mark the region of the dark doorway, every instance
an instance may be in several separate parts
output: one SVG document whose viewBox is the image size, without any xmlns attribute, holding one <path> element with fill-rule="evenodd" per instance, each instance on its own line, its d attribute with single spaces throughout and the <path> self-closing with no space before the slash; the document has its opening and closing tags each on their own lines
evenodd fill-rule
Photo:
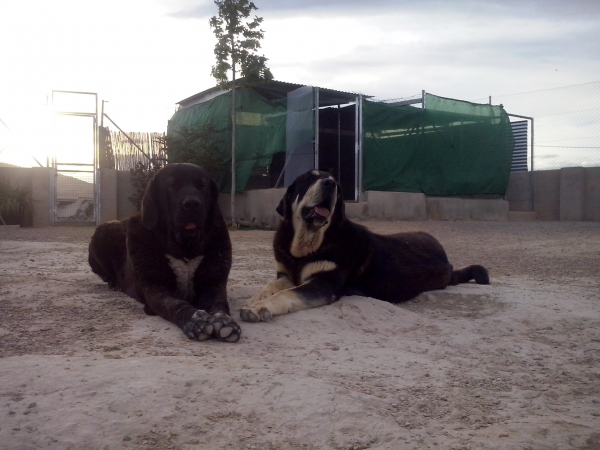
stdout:
<svg viewBox="0 0 600 450">
<path fill-rule="evenodd" d="M 356 185 L 355 130 L 355 104 L 350 106 L 325 108 L 319 110 L 319 170 L 326 171 L 332 174 L 341 185 L 344 196 L 344 200 L 355 201 L 356 197 L 355 189 Z"/>
</svg>

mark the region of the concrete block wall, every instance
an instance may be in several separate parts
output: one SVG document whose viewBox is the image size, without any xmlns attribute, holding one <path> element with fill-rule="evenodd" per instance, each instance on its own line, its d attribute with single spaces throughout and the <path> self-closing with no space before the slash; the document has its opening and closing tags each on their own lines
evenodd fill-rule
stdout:
<svg viewBox="0 0 600 450">
<path fill-rule="evenodd" d="M 600 221 L 600 167 L 572 167 L 555 170 L 529 172 L 511 173 L 506 198 L 509 202 L 511 212 L 534 212 L 536 220 L 591 221 Z"/>
<path fill-rule="evenodd" d="M 120 220 L 130 217 L 138 213 L 137 210 L 129 199 L 134 193 L 134 189 L 131 180 L 129 171 L 121 171 L 117 171 L 117 182 L 116 203 L 117 211 L 116 218 Z"/>
<path fill-rule="evenodd" d="M 16 185 L 30 190 L 33 209 L 33 213 L 29 223 L 26 223 L 27 226 L 41 227 L 51 225 L 52 188 L 54 186 L 55 172 L 52 168 L 38 167 L 27 168 L 17 167 L 0 167 L 0 178 L 8 179 L 11 185 Z"/>
<path fill-rule="evenodd" d="M 515 172 L 510 174 L 509 182 L 505 198 L 509 200 L 510 212 L 529 212 L 533 211 L 533 199 L 531 194 L 533 187 L 533 181 L 528 172 Z"/>
<path fill-rule="evenodd" d="M 479 199 L 457 198 L 429 197 L 426 199 L 427 207 L 427 218 L 433 220 L 468 220 L 499 221 L 508 220 L 509 205 L 506 200 L 498 199 Z"/>
<path fill-rule="evenodd" d="M 575 167 L 571 168 L 560 169 L 559 209 L 559 217 L 561 221 L 579 221 L 583 220 L 584 212 L 584 199 L 585 169 L 582 167 Z"/>
<path fill-rule="evenodd" d="M 427 217 L 427 211 L 426 198 L 424 194 L 420 193 L 387 192 L 377 191 L 365 191 L 365 198 L 368 205 L 368 217 L 376 219 L 413 220 L 425 220 Z"/>
<path fill-rule="evenodd" d="M 560 220 L 560 171 L 538 171 L 533 173 L 533 199 L 534 211 L 538 220 Z"/>
<path fill-rule="evenodd" d="M 31 169 L 31 185 L 32 199 L 34 211 L 32 227 L 39 227 L 50 226 L 52 223 L 51 211 L 53 207 L 54 195 L 53 189 L 57 172 L 54 169 L 45 167 L 35 167 Z"/>
<path fill-rule="evenodd" d="M 121 220 L 130 217 L 138 212 L 129 199 L 129 197 L 135 192 L 131 183 L 129 171 L 120 171 L 113 169 L 102 169 L 99 171 L 100 185 L 100 223 L 112 220 Z"/>
<path fill-rule="evenodd" d="M 273 228 L 277 227 L 281 217 L 277 214 L 276 209 L 285 193 L 286 189 L 264 189 L 262 190 L 252 190 L 242 194 L 235 194 L 235 214 L 237 219 L 243 219 L 249 221 L 255 220 L 259 224 L 267 224 Z M 219 205 L 226 220 L 231 220 L 231 195 L 222 193 L 219 196 Z"/>
<path fill-rule="evenodd" d="M 483 199 L 427 197 L 423 194 L 370 191 L 365 192 L 365 202 L 346 204 L 347 216 L 354 219 L 416 220 L 530 220 L 531 216 L 538 220 L 600 221 L 600 167 L 577 167 L 546 171 L 511 173 L 506 199 Z M 51 214 L 55 169 L 42 167 L 28 168 L 0 167 L 0 177 L 8 177 L 12 182 L 31 188 L 34 211 L 32 221 L 34 227 L 51 226 Z M 134 193 L 129 172 L 106 169 L 100 171 L 101 193 L 101 221 L 127 218 L 138 213 L 128 198 Z M 276 226 L 281 219 L 275 211 L 286 189 L 251 190 L 244 194 L 236 194 L 236 217 Z M 219 204 L 226 219 L 230 217 L 230 195 L 219 194 Z"/>
<path fill-rule="evenodd" d="M 509 220 L 522 220 L 518 213 L 530 215 L 533 207 L 536 220 L 577 220 L 600 221 L 600 167 L 585 168 L 578 167 L 547 171 L 528 172 L 512 173 L 505 199 L 488 199 L 427 197 L 420 193 L 406 193 L 369 191 L 365 192 L 365 202 L 346 204 L 347 216 L 354 219 L 413 220 Z M 251 190 L 243 194 L 236 194 L 236 217 L 255 221 L 276 227 L 281 219 L 275 210 L 284 194 L 286 189 Z M 103 187 L 103 220 L 127 218 L 137 212 L 128 199 L 133 193 L 128 171 L 116 171 L 116 188 Z M 225 218 L 230 219 L 230 194 L 219 194 L 219 204 Z M 106 173 L 104 183 L 115 179 L 115 175 Z M 104 200 L 104 195 L 116 196 L 116 200 Z M 104 207 L 104 201 L 110 201 L 110 206 Z"/>
<path fill-rule="evenodd" d="M 117 194 L 118 190 L 117 175 L 117 170 L 113 169 L 101 169 L 99 174 L 100 180 L 100 223 L 111 220 L 115 220 L 118 216 L 117 211 Z"/>
</svg>

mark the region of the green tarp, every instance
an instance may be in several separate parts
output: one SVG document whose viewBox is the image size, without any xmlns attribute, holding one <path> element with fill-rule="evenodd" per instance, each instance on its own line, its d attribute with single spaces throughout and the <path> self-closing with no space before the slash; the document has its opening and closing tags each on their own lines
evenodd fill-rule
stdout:
<svg viewBox="0 0 600 450">
<path fill-rule="evenodd" d="M 236 149 L 236 192 L 243 192 L 254 167 L 269 165 L 274 154 L 285 151 L 286 115 L 286 108 L 279 103 L 266 100 L 251 89 L 238 89 L 236 93 L 237 112 Z M 212 123 L 217 129 L 217 136 L 223 156 L 231 165 L 231 91 L 205 102 L 176 112 L 169 122 L 167 132 L 169 136 L 176 137 L 179 129 L 183 127 L 191 128 L 203 124 Z M 229 175 L 224 177 L 220 190 L 224 192 L 230 192 L 231 175 L 229 170 Z"/>
<path fill-rule="evenodd" d="M 425 100 L 426 110 L 409 106 L 391 107 L 384 104 L 365 101 L 363 109 L 364 147 L 364 167 L 363 190 L 407 192 L 417 192 L 432 196 L 484 195 L 505 195 L 507 188 L 514 142 L 508 116 L 501 107 L 475 104 L 428 95 Z"/>
<path fill-rule="evenodd" d="M 398 107 L 367 101 L 363 102 L 363 190 L 369 190 L 423 193 L 432 196 L 482 195 L 505 195 L 509 176 L 514 143 L 508 115 L 501 107 L 477 104 L 428 95 L 425 100 L 426 110 L 409 106 Z M 254 169 L 268 167 L 275 155 L 286 151 L 286 99 L 271 101 L 264 98 L 249 87 L 237 90 L 236 187 L 238 192 L 243 192 Z M 225 93 L 209 101 L 178 111 L 170 120 L 167 131 L 170 137 L 176 136 L 178 129 L 211 123 L 217 127 L 223 157 L 231 161 L 231 93 Z M 230 175 L 225 177 L 220 188 L 222 192 L 230 192 Z M 337 148 L 319 148 L 321 159 L 328 152 L 337 152 Z M 269 186 L 273 186 L 281 170 L 282 164 L 277 173 L 269 174 L 275 178 Z"/>
</svg>

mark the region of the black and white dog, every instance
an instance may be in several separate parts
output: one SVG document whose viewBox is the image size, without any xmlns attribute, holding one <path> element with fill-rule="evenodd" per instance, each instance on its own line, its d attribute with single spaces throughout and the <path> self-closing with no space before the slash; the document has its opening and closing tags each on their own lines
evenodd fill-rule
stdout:
<svg viewBox="0 0 600 450">
<path fill-rule="evenodd" d="M 232 261 L 232 249 L 229 234 L 217 201 L 218 193 L 216 185 L 207 171 L 193 164 L 171 164 L 160 170 L 149 184 L 143 198 L 141 213 L 126 220 L 106 222 L 97 227 L 89 246 L 89 263 L 94 273 L 98 274 L 113 289 L 122 291 L 144 304 L 146 313 L 159 316 L 179 326 L 190 339 L 204 340 L 211 337 L 228 342 L 237 342 L 241 335 L 240 327 L 230 316 L 226 287 Z"/>
<path fill-rule="evenodd" d="M 274 238 L 274 251 L 277 268 L 277 278 L 251 299 L 247 307 L 241 310 L 241 319 L 249 322 L 268 321 L 274 316 L 329 304 L 346 295 L 362 295 L 395 303 L 408 300 L 421 293 L 475 280 L 477 284 L 489 284 L 488 271 L 480 265 L 474 265 L 458 270 L 453 269 L 441 244 L 432 236 L 423 232 L 400 233 L 391 235 L 378 235 L 347 219 L 340 187 L 328 173 L 313 170 L 299 176 L 287 190 L 277 209 L 283 220 Z"/>
</svg>

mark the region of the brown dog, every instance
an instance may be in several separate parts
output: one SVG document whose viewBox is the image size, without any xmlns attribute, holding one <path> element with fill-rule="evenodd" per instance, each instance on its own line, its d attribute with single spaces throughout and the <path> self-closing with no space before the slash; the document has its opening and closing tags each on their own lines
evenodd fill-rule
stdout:
<svg viewBox="0 0 600 450">
<path fill-rule="evenodd" d="M 237 342 L 241 335 L 240 326 L 231 318 L 227 298 L 226 285 L 232 262 L 231 244 L 227 228 L 217 202 L 218 191 L 215 183 L 205 170 L 193 164 L 171 164 L 159 171 L 148 185 L 142 201 L 141 213 L 126 220 L 107 222 L 97 227 L 89 246 L 89 263 L 94 273 L 98 274 L 112 289 L 121 290 L 145 305 L 146 314 L 158 315 L 180 327 L 190 339 L 204 340 L 212 337 L 229 342 Z"/>
<path fill-rule="evenodd" d="M 249 322 L 268 321 L 274 316 L 328 304 L 338 300 L 343 295 L 361 295 L 396 303 L 410 299 L 425 291 L 440 289 L 475 279 L 478 284 L 490 284 L 487 270 L 478 264 L 454 271 L 441 244 L 432 236 L 424 232 L 402 233 L 387 236 L 375 234 L 346 218 L 341 188 L 329 174 L 314 170 L 299 176 L 287 190 L 276 211 L 284 218 L 274 238 L 274 250 L 277 267 L 277 280 L 270 283 L 259 293 L 252 298 L 248 306 L 241 310 L 241 318 Z"/>
</svg>

